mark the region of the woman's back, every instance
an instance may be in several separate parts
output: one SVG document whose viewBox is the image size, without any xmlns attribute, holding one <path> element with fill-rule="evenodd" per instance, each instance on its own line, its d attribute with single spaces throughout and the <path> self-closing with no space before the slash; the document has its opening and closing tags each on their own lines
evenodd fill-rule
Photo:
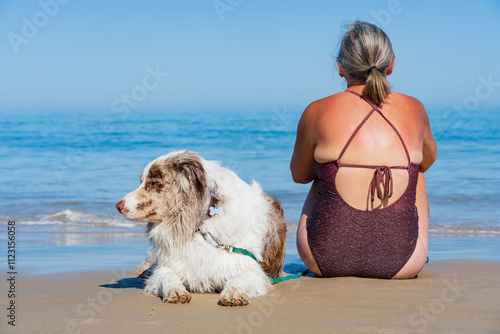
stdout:
<svg viewBox="0 0 500 334">
<path fill-rule="evenodd" d="M 372 109 L 370 105 L 358 97 L 347 92 L 343 92 L 318 101 L 310 107 L 315 108 L 316 147 L 314 151 L 315 162 L 322 163 L 333 161 L 337 159 L 351 136 L 359 125 Z M 375 112 L 362 126 L 349 144 L 342 158 L 342 164 L 370 165 L 404 166 L 408 164 L 404 148 L 396 132 L 381 115 Z M 338 192 L 348 204 L 359 210 L 370 210 L 390 205 L 402 195 L 408 183 L 408 171 L 394 168 L 391 172 L 393 181 L 393 196 L 382 202 L 376 197 L 371 202 L 370 193 L 374 170 L 362 168 L 342 168 L 337 173 L 336 184 Z M 422 160 L 422 149 L 425 125 L 425 121 L 422 117 L 422 106 L 417 100 L 402 94 L 392 93 L 388 98 L 386 103 L 380 109 L 401 135 L 408 149 L 411 161 L 418 165 Z M 364 87 L 353 86 L 349 90 L 360 93 Z"/>
</svg>

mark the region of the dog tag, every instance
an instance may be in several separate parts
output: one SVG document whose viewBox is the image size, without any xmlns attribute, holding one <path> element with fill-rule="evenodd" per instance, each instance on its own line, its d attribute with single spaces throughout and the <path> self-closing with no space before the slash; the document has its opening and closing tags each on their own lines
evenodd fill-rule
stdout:
<svg viewBox="0 0 500 334">
<path fill-rule="evenodd" d="M 224 214 L 222 206 L 221 208 L 216 208 L 212 206 L 211 205 L 209 209 L 210 211 L 210 216 L 215 216 L 213 215 L 218 214 L 219 216 L 223 216 Z"/>
</svg>

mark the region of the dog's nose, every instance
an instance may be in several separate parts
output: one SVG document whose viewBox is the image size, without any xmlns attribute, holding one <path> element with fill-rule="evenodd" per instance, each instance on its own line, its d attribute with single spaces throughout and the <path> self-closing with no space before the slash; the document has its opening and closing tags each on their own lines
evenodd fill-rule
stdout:
<svg viewBox="0 0 500 334">
<path fill-rule="evenodd" d="M 117 210 L 121 213 L 123 213 L 123 211 L 125 207 L 125 200 L 122 200 L 116 204 L 116 206 Z"/>
</svg>

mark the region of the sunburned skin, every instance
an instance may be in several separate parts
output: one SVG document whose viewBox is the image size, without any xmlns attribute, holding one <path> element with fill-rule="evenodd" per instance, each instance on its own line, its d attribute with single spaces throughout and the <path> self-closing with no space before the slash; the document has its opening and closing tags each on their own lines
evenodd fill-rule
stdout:
<svg viewBox="0 0 500 334">
<path fill-rule="evenodd" d="M 366 102 L 347 92 L 342 92 L 309 104 L 304 112 L 298 126 L 296 143 L 290 167 L 295 182 L 308 183 L 316 179 L 315 168 L 316 163 L 322 163 L 336 160 L 351 135 L 371 109 Z M 398 93 L 391 93 L 381 108 L 385 116 L 394 124 L 407 146 L 411 161 L 419 166 L 420 170 L 416 190 L 416 203 L 419 217 L 418 226 L 419 230 L 417 244 L 412 256 L 403 267 L 393 278 L 412 278 L 421 270 L 426 260 L 428 244 L 428 214 L 429 210 L 426 186 L 423 174 L 435 160 L 437 155 L 437 148 L 430 129 L 428 117 L 422 104 L 414 98 Z M 346 164 L 383 165 L 392 166 L 408 164 L 401 143 L 394 131 L 380 115 L 372 115 L 351 142 L 342 159 Z M 370 198 L 371 182 L 373 178 L 373 170 L 357 168 L 340 168 L 337 176 L 335 185 L 341 197 L 351 206 L 360 210 L 374 210 L 388 206 L 398 200 L 404 192 L 408 184 L 408 173 L 404 170 L 392 170 L 393 180 L 393 196 L 382 201 L 375 196 L 373 203 Z M 317 192 L 317 181 L 314 181 L 304 205 L 297 233 L 297 245 L 300 256 L 308 268 L 317 275 L 321 274 L 310 248 L 307 237 L 307 222 L 310 217 Z M 347 76 L 348 90 L 361 94 L 364 87 L 362 83 Z M 386 73 L 392 73 L 392 65 Z"/>
</svg>

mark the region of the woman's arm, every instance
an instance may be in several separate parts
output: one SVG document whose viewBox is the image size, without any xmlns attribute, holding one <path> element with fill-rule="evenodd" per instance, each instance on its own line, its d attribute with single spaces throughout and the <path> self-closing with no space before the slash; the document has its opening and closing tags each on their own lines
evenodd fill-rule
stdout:
<svg viewBox="0 0 500 334">
<path fill-rule="evenodd" d="M 423 158 L 420 164 L 420 172 L 424 172 L 433 164 L 437 157 L 437 146 L 434 138 L 431 131 L 429 119 L 424 107 L 422 106 L 422 112 L 424 123 L 424 129 L 423 152 Z"/>
<path fill-rule="evenodd" d="M 314 152 L 316 145 L 314 134 L 315 103 L 313 101 L 305 110 L 302 115 L 297 128 L 296 142 L 295 143 L 294 150 L 290 165 L 293 181 L 297 183 L 301 183 L 305 184 L 311 182 L 316 177 L 315 172 L 315 167 Z"/>
</svg>

